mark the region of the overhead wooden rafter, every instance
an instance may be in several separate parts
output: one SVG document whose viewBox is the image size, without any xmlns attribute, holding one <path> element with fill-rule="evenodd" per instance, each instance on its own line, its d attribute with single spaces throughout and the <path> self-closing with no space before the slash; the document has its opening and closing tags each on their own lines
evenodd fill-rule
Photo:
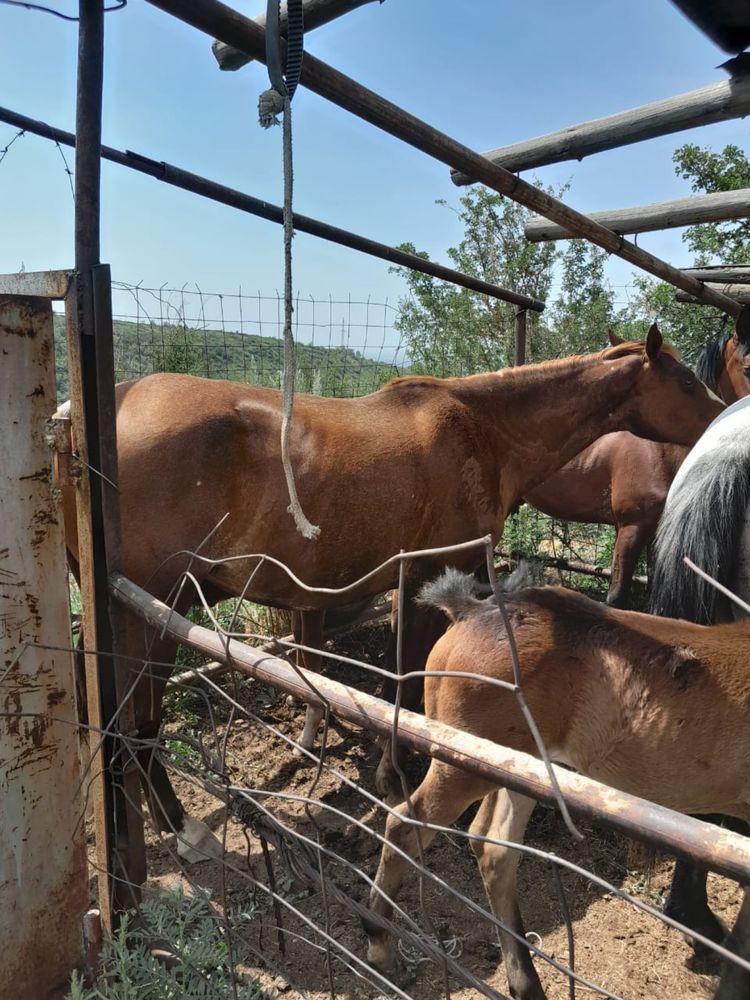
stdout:
<svg viewBox="0 0 750 1000">
<path fill-rule="evenodd" d="M 633 234 L 681 227 L 702 223 L 741 219 L 750 217 L 750 188 L 732 191 L 698 195 L 686 198 L 623 209 L 589 213 L 588 218 L 621 234 Z M 577 233 L 571 232 L 541 216 L 531 216 L 525 224 L 525 237 L 531 242 L 576 238 Z"/>
<path fill-rule="evenodd" d="M 340 17 L 374 0 L 303 0 L 304 25 L 306 34 L 315 29 Z M 236 70 L 253 61 L 253 57 L 217 39 L 213 41 L 212 49 L 220 68 L 227 71 Z M 283 2 L 280 9 L 280 28 L 282 35 L 286 36 L 287 14 L 287 3 Z M 266 14 L 262 13 L 255 18 L 255 22 L 265 30 Z M 382 4 L 384 0 L 377 0 Z"/>
<path fill-rule="evenodd" d="M 494 149 L 483 154 L 491 163 L 513 172 L 525 170 L 568 160 L 578 160 L 592 154 L 657 137 L 722 121 L 740 118 L 750 113 L 750 76 L 741 76 L 605 117 L 569 126 L 536 138 Z M 464 171 L 451 170 L 453 182 L 460 185 L 476 182 L 477 178 Z"/>
<path fill-rule="evenodd" d="M 451 167 L 476 177 L 492 189 L 552 219 L 582 237 L 644 270 L 734 315 L 741 309 L 736 302 L 709 289 L 659 258 L 643 250 L 544 192 L 485 159 L 481 155 L 312 56 L 307 55 L 302 65 L 300 84 Z M 265 59 L 265 33 L 257 24 L 216 0 L 192 0 L 182 3 L 172 0 L 148 0 L 154 5 L 201 30 L 247 52 L 262 63 Z"/>
</svg>

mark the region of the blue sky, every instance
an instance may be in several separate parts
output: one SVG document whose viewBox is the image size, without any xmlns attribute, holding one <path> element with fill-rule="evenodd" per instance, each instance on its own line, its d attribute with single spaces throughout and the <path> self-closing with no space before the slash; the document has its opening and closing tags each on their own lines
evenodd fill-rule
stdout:
<svg viewBox="0 0 750 1000">
<path fill-rule="evenodd" d="M 479 151 L 725 79 L 715 65 L 726 58 L 666 0 L 528 0 L 523 4 L 486 0 L 389 0 L 371 4 L 307 36 L 307 50 Z M 106 143 L 171 162 L 279 204 L 282 198 L 281 129 L 262 131 L 257 124 L 256 102 L 268 79 L 258 63 L 235 73 L 219 73 L 206 37 L 139 0 L 131 0 L 125 9 L 107 16 L 103 138 Z M 302 89 L 294 99 L 295 209 L 392 245 L 409 240 L 447 264 L 446 249 L 461 237 L 455 214 L 434 204 L 441 197 L 456 205 L 460 191 L 451 184 L 447 168 Z M 118 279 L 155 286 L 196 282 L 203 289 L 230 292 L 239 288 L 270 293 L 282 287 L 281 229 L 107 163 L 103 167 L 102 256 Z M 65 267 L 72 263 L 73 203 L 59 150 L 46 141 L 29 135 L 15 143 L 0 166 L 0 272 Z M 549 184 L 572 183 L 566 201 L 582 211 L 621 207 L 687 195 L 688 184 L 675 178 L 670 155 L 678 144 L 691 140 L 718 148 L 731 141 L 747 148 L 748 124 L 738 120 L 538 170 L 539 179 Z M 74 127 L 76 26 L 47 15 L 0 5 L 0 100 L 5 106 L 70 130 Z M 396 301 L 405 286 L 382 262 L 299 234 L 295 239 L 295 287 L 305 296 Z M 678 231 L 640 236 L 639 244 L 678 265 L 690 263 Z M 617 287 L 630 282 L 631 266 L 612 260 L 607 275 Z M 17 131 L 0 123 L 0 150 Z M 238 8 L 253 16 L 264 3 L 237 2 Z M 75 12 L 73 0 L 50 0 L 58 9 Z"/>
</svg>

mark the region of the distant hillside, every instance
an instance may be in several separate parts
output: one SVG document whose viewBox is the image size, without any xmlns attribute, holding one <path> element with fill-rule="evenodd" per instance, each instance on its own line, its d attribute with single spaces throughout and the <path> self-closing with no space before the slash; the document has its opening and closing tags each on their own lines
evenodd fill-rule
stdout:
<svg viewBox="0 0 750 1000">
<path fill-rule="evenodd" d="M 120 381 L 139 377 L 155 371 L 174 371 L 280 388 L 284 344 L 280 339 L 249 334 L 114 321 L 114 342 L 116 379 Z M 371 359 L 348 347 L 324 347 L 296 344 L 297 390 L 331 396 L 354 396 L 371 392 L 402 371 L 393 365 Z M 69 385 L 63 316 L 55 314 L 55 339 L 58 400 L 69 396 Z"/>
</svg>

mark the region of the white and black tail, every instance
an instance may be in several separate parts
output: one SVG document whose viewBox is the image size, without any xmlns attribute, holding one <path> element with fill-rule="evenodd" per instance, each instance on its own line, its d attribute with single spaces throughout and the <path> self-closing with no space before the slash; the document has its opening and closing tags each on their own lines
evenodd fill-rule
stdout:
<svg viewBox="0 0 750 1000">
<path fill-rule="evenodd" d="M 725 586 L 733 587 L 742 553 L 740 551 L 750 497 L 750 443 L 741 439 L 726 442 L 719 461 L 711 453 L 697 460 L 687 475 L 670 494 L 656 534 L 651 584 L 651 612 L 662 616 L 687 619 L 701 624 L 709 624 L 717 620 L 724 600 L 715 588 L 687 567 L 683 561 L 686 556 Z"/>
<path fill-rule="evenodd" d="M 472 575 L 464 573 L 454 568 L 447 568 L 441 576 L 425 585 L 421 590 L 417 598 L 418 603 L 436 607 L 444 611 L 452 621 L 456 621 L 478 608 L 486 608 L 491 601 L 491 590 L 488 585 L 480 582 Z M 528 562 L 522 561 L 514 572 L 499 583 L 503 592 L 511 593 L 531 585 L 533 573 Z M 485 599 L 478 599 L 480 594 Z"/>
</svg>

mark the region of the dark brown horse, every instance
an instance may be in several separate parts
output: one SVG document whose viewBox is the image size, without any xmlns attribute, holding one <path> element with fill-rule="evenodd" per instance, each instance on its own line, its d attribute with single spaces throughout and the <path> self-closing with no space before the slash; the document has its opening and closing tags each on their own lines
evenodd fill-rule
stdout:
<svg viewBox="0 0 750 1000">
<path fill-rule="evenodd" d="M 296 396 L 290 446 L 298 493 L 306 515 L 322 529 L 318 540 L 306 541 L 294 528 L 280 457 L 281 394 L 273 390 L 182 375 L 159 374 L 117 387 L 117 429 L 124 574 L 165 600 L 189 565 L 209 601 L 240 595 L 263 604 L 301 612 L 298 641 L 321 649 L 324 610 L 376 594 L 395 586 L 398 567 L 376 568 L 399 552 L 461 543 L 488 534 L 498 540 L 508 511 L 517 498 L 605 431 L 625 428 L 645 436 L 690 445 L 724 407 L 676 357 L 654 325 L 643 343 L 621 344 L 594 355 L 454 379 L 400 378 L 369 396 L 349 399 Z M 160 719 L 163 688 L 176 652 L 173 644 L 153 635 L 145 644 L 143 622 L 129 620 L 129 653 L 152 661 L 150 672 L 136 685 L 134 710 L 138 726 L 152 731 Z M 177 832 L 182 856 L 197 858 L 216 847 L 204 825 L 186 818 L 159 760 L 145 759 L 153 787 L 152 808 L 159 829 Z M 409 598 L 424 579 L 446 564 L 436 559 L 412 561 L 407 575 L 404 636 L 411 637 L 417 611 Z M 73 559 L 78 557 L 73 495 L 65 498 L 66 530 Z M 309 708 L 302 745 L 311 747 L 322 714 Z M 381 773 L 381 786 L 392 791 L 400 786 L 387 758 Z M 449 562 L 471 570 L 481 556 L 466 551 Z M 177 606 L 181 611 L 196 600 L 196 594 L 186 585 Z M 297 579 L 259 555 L 264 553 L 288 567 Z M 315 668 L 320 657 L 305 656 L 305 665 Z"/>
<path fill-rule="evenodd" d="M 610 608 L 561 587 L 525 589 L 506 598 L 520 661 L 523 693 L 551 758 L 607 785 L 683 812 L 711 813 L 720 810 L 741 819 L 750 819 L 750 676 L 746 667 L 750 620 L 710 627 Z M 473 595 L 475 580 L 450 570 L 424 591 L 423 599 L 447 612 L 453 624 L 429 654 L 425 687 L 427 717 L 510 748 L 538 757 L 537 746 L 512 692 L 460 674 L 467 672 L 511 685 L 515 677 L 508 636 L 495 600 L 479 601 Z M 521 843 L 535 801 L 433 758 L 424 780 L 411 797 L 412 816 L 421 822 L 448 828 L 476 801 L 482 802 L 469 833 L 495 841 Z M 472 841 L 493 914 L 503 926 L 499 933 L 511 995 L 516 1000 L 546 1000 L 528 949 L 517 895 L 516 872 L 520 852 L 501 844 Z M 414 827 L 401 821 L 409 809 L 405 803 L 388 817 L 379 867 L 370 898 L 371 910 L 387 918 L 409 866 L 408 855 L 415 857 L 434 839 L 435 830 L 420 828 L 418 845 Z M 390 940 L 374 921 L 365 920 L 369 960 L 379 969 L 389 969 L 393 958 Z M 749 889 L 730 944 L 744 959 L 750 955 L 750 893 Z M 722 977 L 721 1000 L 747 1000 L 750 974 L 731 969 Z M 457 676 L 430 677 L 432 670 Z"/>
<path fill-rule="evenodd" d="M 616 432 L 601 437 L 552 476 L 524 495 L 525 501 L 544 513 L 562 520 L 615 525 L 616 533 L 607 603 L 618 608 L 627 604 L 633 575 L 642 553 L 653 539 L 672 479 L 688 452 L 684 447 L 645 440 L 626 432 Z M 750 393 L 750 307 L 746 307 L 738 318 L 735 331 L 709 344 L 699 359 L 695 372 L 727 405 Z"/>
</svg>

